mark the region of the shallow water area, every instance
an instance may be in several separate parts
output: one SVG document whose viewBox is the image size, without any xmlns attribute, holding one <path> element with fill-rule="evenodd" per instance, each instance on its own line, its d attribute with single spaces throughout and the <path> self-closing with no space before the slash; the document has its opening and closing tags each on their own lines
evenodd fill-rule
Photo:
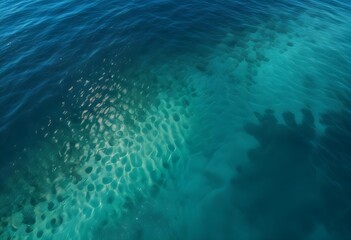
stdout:
<svg viewBox="0 0 351 240">
<path fill-rule="evenodd" d="M 12 33 L 7 26 L 1 30 L 0 40 L 5 43 L 0 49 L 2 67 L 0 74 L 3 80 L 0 86 L 1 134 L 0 239 L 308 239 L 348 239 L 351 219 L 349 182 L 351 178 L 351 115 L 350 111 L 351 41 L 351 5 L 344 1 L 280 1 L 276 2 L 236 1 L 225 3 L 161 1 L 135 1 L 116 4 L 103 1 L 99 4 L 67 3 L 45 5 L 46 11 L 38 9 L 29 16 L 26 12 L 37 7 L 39 2 L 28 3 L 18 10 L 10 0 L 0 21 L 14 27 Z M 28 20 L 24 26 L 13 20 L 16 16 Z M 35 36 L 37 44 L 30 37 Z"/>
</svg>

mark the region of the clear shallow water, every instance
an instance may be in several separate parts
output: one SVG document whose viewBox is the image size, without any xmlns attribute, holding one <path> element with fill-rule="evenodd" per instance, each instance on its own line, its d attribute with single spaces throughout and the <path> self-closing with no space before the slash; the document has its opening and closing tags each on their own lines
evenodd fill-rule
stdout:
<svg viewBox="0 0 351 240">
<path fill-rule="evenodd" d="M 24 2 L 7 1 L 1 3 L 0 30 L 0 127 L 1 192 L 0 199 L 0 239 L 330 239 L 349 239 L 351 217 L 350 207 L 351 115 L 350 110 L 351 38 L 351 6 L 345 1 L 234 1 L 223 3 L 190 1 L 186 3 L 171 1 L 127 1 L 116 3 L 105 1 L 86 3 L 68 1 L 55 4 L 38 1 Z"/>
</svg>

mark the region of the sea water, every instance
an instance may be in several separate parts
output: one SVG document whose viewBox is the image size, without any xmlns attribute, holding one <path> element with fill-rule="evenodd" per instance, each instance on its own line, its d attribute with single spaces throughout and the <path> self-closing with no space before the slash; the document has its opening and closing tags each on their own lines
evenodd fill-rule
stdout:
<svg viewBox="0 0 351 240">
<path fill-rule="evenodd" d="M 351 226 L 351 97 L 351 3 L 342 0 L 286 1 L 155 1 L 63 1 L 56 3 L 45 1 L 10 1 L 0 1 L 0 239 L 206 239 L 271 240 L 275 239 L 340 240 L 349 239 Z"/>
</svg>

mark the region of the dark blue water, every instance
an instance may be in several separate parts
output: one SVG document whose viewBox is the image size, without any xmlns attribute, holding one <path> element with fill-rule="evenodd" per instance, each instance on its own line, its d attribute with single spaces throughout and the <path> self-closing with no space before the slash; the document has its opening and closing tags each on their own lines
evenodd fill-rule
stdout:
<svg viewBox="0 0 351 240">
<path fill-rule="evenodd" d="M 45 1 L 0 1 L 0 239 L 179 239 L 298 240 L 345 240 L 351 237 L 351 97 L 351 4 L 345 0 L 279 1 L 117 1 L 63 1 L 56 3 Z"/>
</svg>

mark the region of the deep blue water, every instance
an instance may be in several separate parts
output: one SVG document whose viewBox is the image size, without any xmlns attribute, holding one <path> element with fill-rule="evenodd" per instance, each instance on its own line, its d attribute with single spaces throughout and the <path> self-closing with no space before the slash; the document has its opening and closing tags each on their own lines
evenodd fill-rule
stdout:
<svg viewBox="0 0 351 240">
<path fill-rule="evenodd" d="M 0 239 L 154 239 L 321 240 L 348 240 L 351 235 L 351 4 L 345 0 L 210 1 L 104 1 L 5 1 L 0 3 Z"/>
</svg>

